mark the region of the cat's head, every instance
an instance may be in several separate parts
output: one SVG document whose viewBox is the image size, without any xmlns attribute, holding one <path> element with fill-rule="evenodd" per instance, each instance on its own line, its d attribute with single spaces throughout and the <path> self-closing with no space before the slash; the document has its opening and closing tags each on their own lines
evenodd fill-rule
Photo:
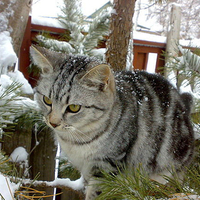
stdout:
<svg viewBox="0 0 200 200">
<path fill-rule="evenodd" d="M 106 121 L 113 104 L 115 99 L 115 83 L 114 76 L 109 66 L 105 64 L 101 64 L 98 60 L 84 56 L 78 56 L 66 55 L 43 49 L 37 49 L 33 47 L 31 49 L 31 56 L 33 61 L 41 70 L 41 78 L 36 89 L 36 97 L 45 118 L 46 123 L 57 132 L 63 133 L 69 130 L 69 128 L 90 134 L 96 129 L 101 128 Z"/>
</svg>

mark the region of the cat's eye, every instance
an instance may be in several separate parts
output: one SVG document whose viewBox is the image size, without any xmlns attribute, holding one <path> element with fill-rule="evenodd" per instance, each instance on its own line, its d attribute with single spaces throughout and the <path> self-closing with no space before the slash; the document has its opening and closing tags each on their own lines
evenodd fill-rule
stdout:
<svg viewBox="0 0 200 200">
<path fill-rule="evenodd" d="M 52 103 L 51 99 L 47 97 L 44 95 L 43 98 L 44 103 L 49 106 L 53 105 L 52 104 Z"/>
<path fill-rule="evenodd" d="M 76 113 L 81 109 L 81 105 L 78 105 L 72 104 L 68 106 L 67 109 L 68 112 Z"/>
</svg>

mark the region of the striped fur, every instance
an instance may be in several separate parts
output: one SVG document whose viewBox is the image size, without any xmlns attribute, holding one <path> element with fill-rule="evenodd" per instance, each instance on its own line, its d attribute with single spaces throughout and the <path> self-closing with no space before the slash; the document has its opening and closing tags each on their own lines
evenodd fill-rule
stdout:
<svg viewBox="0 0 200 200">
<path fill-rule="evenodd" d="M 86 181 L 90 183 L 94 181 L 93 176 L 100 176 L 100 169 L 116 171 L 116 167 L 124 164 L 128 167 L 134 167 L 142 162 L 143 168 L 153 176 L 158 173 L 164 173 L 168 167 L 172 165 L 177 169 L 189 164 L 192 158 L 194 137 L 189 115 L 192 98 L 187 94 L 180 95 L 174 87 L 169 82 L 159 75 L 150 74 L 143 71 L 113 73 L 108 66 L 100 65 L 99 61 L 82 56 L 62 56 L 58 65 L 52 64 L 53 73 L 44 73 L 37 88 L 37 99 L 42 110 L 47 124 L 54 130 L 57 139 L 68 158 L 77 169 L 81 171 Z M 86 200 L 94 199 L 96 194 L 94 189 L 91 186 L 87 188 Z M 80 111 L 76 113 L 70 113 L 67 108 L 70 104 L 81 105 Z M 43 101 L 43 94 L 52 100 L 52 106 L 45 105 Z M 55 128 L 50 124 L 57 124 Z M 58 55 L 55 59 L 59 59 Z"/>
</svg>

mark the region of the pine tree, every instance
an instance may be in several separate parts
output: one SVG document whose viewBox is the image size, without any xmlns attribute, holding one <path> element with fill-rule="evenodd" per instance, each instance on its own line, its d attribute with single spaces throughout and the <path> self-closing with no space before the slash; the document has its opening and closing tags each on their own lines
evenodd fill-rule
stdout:
<svg viewBox="0 0 200 200">
<path fill-rule="evenodd" d="M 171 75 L 168 77 L 169 81 L 172 81 L 180 92 L 184 91 L 186 87 L 191 91 L 187 91 L 193 93 L 194 105 L 193 112 L 199 112 L 200 110 L 200 98 L 199 94 L 200 84 L 199 85 L 200 77 L 200 58 L 199 53 L 197 50 L 196 53 L 191 51 L 192 50 L 181 48 L 183 47 L 179 46 L 180 57 L 173 57 L 173 58 L 166 66 L 168 71 Z"/>
<path fill-rule="evenodd" d="M 79 1 L 75 0 L 64 0 L 64 6 L 62 9 L 62 14 L 58 18 L 60 22 L 66 30 L 66 33 L 64 37 L 68 41 L 58 41 L 54 39 L 47 38 L 44 36 L 38 36 L 37 38 L 40 45 L 53 50 L 63 52 L 69 54 L 69 53 L 74 54 L 79 54 L 92 56 L 96 56 L 96 52 L 92 50 L 96 49 L 100 40 L 103 39 L 103 36 L 108 35 L 109 27 L 109 17 L 110 15 L 108 10 L 103 10 L 93 21 L 88 24 L 84 21 L 84 17 L 81 11 L 81 6 Z M 101 55 L 97 55 L 97 57 L 102 58 Z"/>
</svg>

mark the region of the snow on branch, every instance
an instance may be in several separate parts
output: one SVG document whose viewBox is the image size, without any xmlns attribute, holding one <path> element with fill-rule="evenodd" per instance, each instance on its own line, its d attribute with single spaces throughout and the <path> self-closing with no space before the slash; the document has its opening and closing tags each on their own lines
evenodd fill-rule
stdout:
<svg viewBox="0 0 200 200">
<path fill-rule="evenodd" d="M 54 187 L 64 189 L 72 189 L 77 191 L 85 189 L 84 188 L 83 179 L 82 177 L 74 181 L 69 180 L 71 179 L 66 178 L 64 179 L 58 178 L 53 181 L 49 182 L 50 181 L 34 181 L 33 185 L 39 187 L 37 186 L 41 187 L 54 188 Z"/>
<path fill-rule="evenodd" d="M 37 38 L 41 45 L 45 47 L 46 48 L 56 51 L 60 52 L 64 52 L 68 54 L 70 53 L 74 53 L 75 51 L 75 50 L 68 42 L 60 41 L 53 39 L 47 38 L 41 35 L 39 35 L 35 38 Z"/>
<path fill-rule="evenodd" d="M 57 178 L 53 181 L 35 181 L 28 179 L 23 179 L 14 177 L 10 177 L 11 182 L 19 182 L 24 186 L 29 186 L 30 188 L 30 185 L 35 187 L 46 188 L 58 188 L 66 190 L 73 190 L 79 193 L 83 190 L 84 190 L 84 181 L 83 177 L 81 177 L 78 179 L 74 181 L 72 181 L 68 178 Z"/>
</svg>

